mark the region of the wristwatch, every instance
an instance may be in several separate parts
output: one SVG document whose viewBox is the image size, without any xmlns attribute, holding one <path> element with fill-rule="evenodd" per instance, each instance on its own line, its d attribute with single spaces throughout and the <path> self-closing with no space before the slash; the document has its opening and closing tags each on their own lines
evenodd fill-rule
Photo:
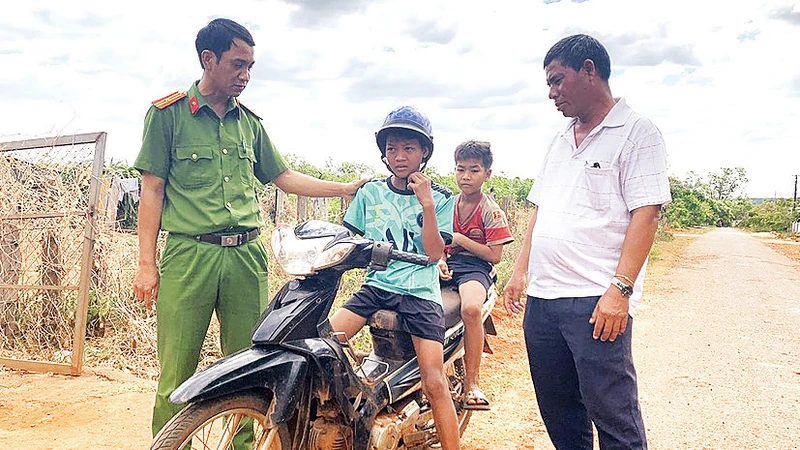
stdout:
<svg viewBox="0 0 800 450">
<path fill-rule="evenodd" d="M 623 297 L 630 297 L 633 293 L 633 287 L 628 285 L 624 283 L 620 280 L 616 278 L 612 278 L 611 284 L 617 288 L 621 290 Z"/>
</svg>

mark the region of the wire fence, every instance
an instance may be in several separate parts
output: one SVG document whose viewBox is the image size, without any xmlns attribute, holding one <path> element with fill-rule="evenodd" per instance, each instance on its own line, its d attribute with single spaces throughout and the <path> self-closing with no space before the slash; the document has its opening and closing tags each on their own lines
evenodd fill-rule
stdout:
<svg viewBox="0 0 800 450">
<path fill-rule="evenodd" d="M 138 259 L 138 241 L 135 230 L 138 201 L 138 180 L 124 179 L 112 170 L 102 170 L 95 203 L 90 202 L 96 148 L 93 144 L 47 145 L 22 149 L 17 141 L 0 143 L 0 179 L 3 187 L 0 196 L 0 359 L 8 359 L 67 364 L 74 359 L 76 350 L 75 329 L 80 312 L 79 301 L 81 282 L 86 284 L 87 297 L 85 315 L 86 358 L 94 364 L 124 368 L 142 376 L 155 376 L 158 372 L 155 316 L 133 297 L 132 286 Z M 260 205 L 269 230 L 274 223 L 292 223 L 311 218 L 339 221 L 346 204 L 336 199 L 312 199 L 288 196 L 273 186 L 267 186 L 259 192 Z M 220 357 L 217 343 L 218 324 L 214 321 L 203 351 L 201 367 Z M 92 255 L 89 259 L 89 275 L 81 276 L 87 237 L 87 220 L 91 218 Z M 271 265 L 270 271 L 274 291 L 282 280 L 279 267 Z M 159 255 L 166 236 L 162 234 L 158 244 Z"/>
<path fill-rule="evenodd" d="M 72 371 L 79 371 L 78 358 L 73 358 L 73 349 L 78 345 L 80 354 L 83 342 L 74 339 L 73 330 L 82 323 L 91 253 L 99 174 L 105 141 L 105 133 L 86 134 L 0 143 L 0 181 L 3 187 L 0 197 L 0 331 L 0 358 L 54 361 L 69 358 Z"/>
</svg>

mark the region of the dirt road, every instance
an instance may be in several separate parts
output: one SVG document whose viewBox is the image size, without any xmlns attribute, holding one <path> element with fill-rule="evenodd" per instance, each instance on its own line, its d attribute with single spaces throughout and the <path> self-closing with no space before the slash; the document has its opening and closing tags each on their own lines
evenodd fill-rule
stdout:
<svg viewBox="0 0 800 450">
<path fill-rule="evenodd" d="M 647 304 L 650 308 L 642 311 L 635 325 L 635 354 L 637 358 L 642 405 L 652 449 L 800 449 L 800 264 L 775 252 L 753 237 L 733 229 L 718 229 L 699 237 L 688 248 L 683 262 L 657 286 L 652 286 Z"/>
<path fill-rule="evenodd" d="M 775 252 L 749 234 L 723 229 L 700 235 L 677 235 L 675 249 L 684 248 L 683 257 L 652 270 L 634 327 L 634 354 L 639 374 L 641 400 L 651 449 L 800 449 L 800 263 Z M 0 448 L 53 449 L 147 449 L 154 383 L 113 371 L 103 370 L 77 378 L 0 371 Z M 495 310 L 499 335 L 491 341 L 496 353 L 485 358 L 482 383 L 493 401 L 493 411 L 476 413 L 463 439 L 463 449 L 552 449 L 538 414 L 529 377 L 519 318 L 507 318 L 501 309 Z"/>
<path fill-rule="evenodd" d="M 634 355 L 639 378 L 640 397 L 651 450 L 750 449 L 800 449 L 800 263 L 776 252 L 751 235 L 731 229 L 718 229 L 705 234 L 676 235 L 676 241 L 683 241 L 682 256 L 648 278 L 645 295 L 634 323 Z M 546 450 L 552 447 L 536 410 L 526 372 L 518 371 L 513 376 L 521 376 L 528 384 L 515 385 L 515 395 L 508 391 L 494 395 L 502 415 L 475 415 L 465 438 L 466 448 L 532 448 Z M 498 365 L 499 371 L 489 369 L 489 374 L 507 372 Z M 519 429 L 527 429 L 529 436 L 520 436 Z M 496 362 L 490 357 L 486 365 L 495 366 Z M 497 442 L 507 437 L 504 445 Z"/>
</svg>

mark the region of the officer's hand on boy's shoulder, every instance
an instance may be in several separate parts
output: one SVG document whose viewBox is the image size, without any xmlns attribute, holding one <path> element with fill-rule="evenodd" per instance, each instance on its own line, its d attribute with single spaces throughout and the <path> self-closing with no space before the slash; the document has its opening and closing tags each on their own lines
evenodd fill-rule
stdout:
<svg viewBox="0 0 800 450">
<path fill-rule="evenodd" d="M 342 197 L 349 201 L 352 200 L 355 195 L 357 190 L 372 179 L 372 176 L 367 176 L 358 180 L 348 183 L 344 185 L 344 192 Z"/>
</svg>

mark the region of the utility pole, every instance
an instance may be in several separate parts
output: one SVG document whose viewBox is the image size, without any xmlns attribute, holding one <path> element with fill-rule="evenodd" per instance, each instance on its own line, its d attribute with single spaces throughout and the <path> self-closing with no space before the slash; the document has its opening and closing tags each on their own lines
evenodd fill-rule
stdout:
<svg viewBox="0 0 800 450">
<path fill-rule="evenodd" d="M 793 175 L 795 179 L 794 184 L 794 191 L 792 208 L 792 212 L 796 214 L 797 206 L 797 197 L 798 177 L 800 175 L 794 174 L 796 175 Z"/>
</svg>

